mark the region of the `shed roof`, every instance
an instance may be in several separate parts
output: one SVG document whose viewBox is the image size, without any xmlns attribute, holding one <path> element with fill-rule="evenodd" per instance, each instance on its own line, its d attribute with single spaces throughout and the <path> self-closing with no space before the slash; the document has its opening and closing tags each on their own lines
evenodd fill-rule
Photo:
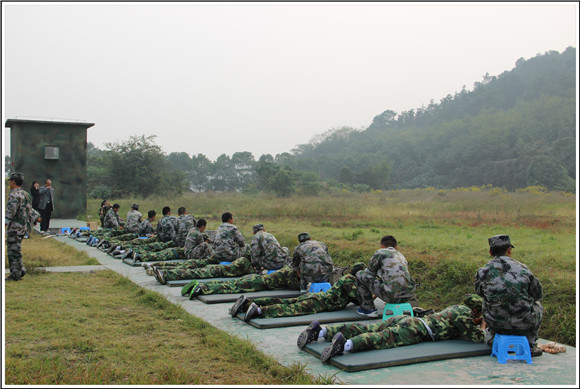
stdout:
<svg viewBox="0 0 580 389">
<path fill-rule="evenodd" d="M 25 119 L 7 119 L 5 123 L 5 127 L 11 128 L 14 123 L 27 123 L 50 124 L 67 125 L 78 126 L 82 126 L 88 128 L 94 126 L 94 123 L 81 122 L 77 121 L 68 121 L 70 122 L 62 121 L 39 120 Z"/>
</svg>

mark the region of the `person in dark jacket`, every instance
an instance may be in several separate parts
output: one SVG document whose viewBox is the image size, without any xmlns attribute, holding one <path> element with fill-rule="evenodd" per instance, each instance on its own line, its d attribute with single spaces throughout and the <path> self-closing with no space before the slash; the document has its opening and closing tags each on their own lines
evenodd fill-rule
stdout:
<svg viewBox="0 0 580 389">
<path fill-rule="evenodd" d="M 33 181 L 31 186 L 30 189 L 30 193 L 32 197 L 32 208 L 38 212 L 38 208 L 40 199 L 40 194 L 39 189 L 40 187 L 38 181 Z"/>
</svg>

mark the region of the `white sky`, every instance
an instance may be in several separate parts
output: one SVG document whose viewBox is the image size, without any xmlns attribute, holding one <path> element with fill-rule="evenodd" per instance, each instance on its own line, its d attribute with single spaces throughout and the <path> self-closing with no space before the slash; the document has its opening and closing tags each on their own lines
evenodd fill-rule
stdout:
<svg viewBox="0 0 580 389">
<path fill-rule="evenodd" d="M 103 149 L 105 142 L 124 141 L 132 135 L 157 135 L 156 142 L 166 153 L 184 151 L 191 155 L 201 153 L 214 160 L 221 154 L 250 150 L 256 159 L 266 152 L 275 156 L 309 140 L 316 134 L 341 126 L 366 128 L 375 116 L 388 109 L 400 112 L 429 104 L 466 87 L 470 91 L 486 72 L 494 76 L 513 68 L 518 58 L 530 58 L 550 50 L 562 51 L 569 46 L 578 47 L 578 4 L 573 2 L 553 3 L 78 3 L 3 3 L 3 120 L 17 118 L 87 121 L 96 124 L 88 130 L 88 141 Z M 3 128 L 4 154 L 9 154 L 9 129 Z"/>
</svg>

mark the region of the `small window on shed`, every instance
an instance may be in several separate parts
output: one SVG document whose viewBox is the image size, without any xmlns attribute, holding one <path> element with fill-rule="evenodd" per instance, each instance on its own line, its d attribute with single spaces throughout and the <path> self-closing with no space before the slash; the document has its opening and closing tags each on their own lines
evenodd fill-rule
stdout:
<svg viewBox="0 0 580 389">
<path fill-rule="evenodd" d="M 57 146 L 45 146 L 44 149 L 44 159 L 54 160 L 58 160 L 59 158 L 59 147 Z"/>
</svg>

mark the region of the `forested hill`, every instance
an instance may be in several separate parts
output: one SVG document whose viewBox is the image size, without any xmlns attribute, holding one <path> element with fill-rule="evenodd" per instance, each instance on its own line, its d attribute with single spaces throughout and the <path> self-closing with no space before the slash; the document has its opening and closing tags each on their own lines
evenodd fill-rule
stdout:
<svg viewBox="0 0 580 389">
<path fill-rule="evenodd" d="M 311 170 L 312 165 L 323 180 L 336 180 L 350 186 L 364 184 L 376 189 L 416 188 L 425 187 L 448 188 L 478 186 L 489 184 L 511 190 L 536 185 L 544 186 L 552 190 L 574 191 L 576 171 L 576 48 L 569 47 L 563 52 L 551 51 L 527 60 L 520 58 L 513 69 L 496 76 L 485 75 L 482 81 L 475 83 L 472 90 L 463 90 L 424 107 L 399 113 L 388 110 L 376 116 L 366 131 L 348 128 L 332 129 L 309 143 L 293 149 L 294 156 L 291 167 L 297 170 Z"/>
</svg>

